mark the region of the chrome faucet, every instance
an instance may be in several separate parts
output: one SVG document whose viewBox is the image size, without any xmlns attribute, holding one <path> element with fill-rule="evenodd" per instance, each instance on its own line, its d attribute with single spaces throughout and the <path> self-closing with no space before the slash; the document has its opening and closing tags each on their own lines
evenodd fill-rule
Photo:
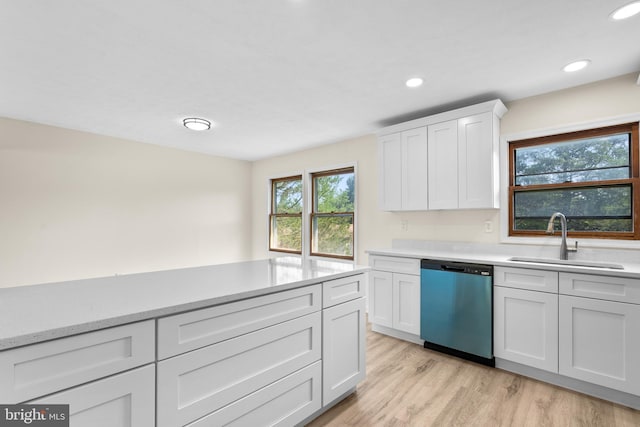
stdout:
<svg viewBox="0 0 640 427">
<path fill-rule="evenodd" d="M 568 249 L 566 240 L 567 234 L 567 221 L 565 215 L 559 212 L 555 212 L 550 218 L 546 232 L 551 235 L 554 234 L 554 222 L 557 217 L 559 217 L 561 222 L 561 235 L 560 258 L 562 260 L 568 260 L 568 251 L 577 252 L 578 241 L 575 242 L 575 248 Z"/>
</svg>

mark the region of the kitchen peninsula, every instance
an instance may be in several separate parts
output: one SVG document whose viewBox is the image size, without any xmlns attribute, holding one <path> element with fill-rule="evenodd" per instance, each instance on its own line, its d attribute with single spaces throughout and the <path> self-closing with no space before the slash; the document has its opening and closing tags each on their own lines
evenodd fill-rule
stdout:
<svg viewBox="0 0 640 427">
<path fill-rule="evenodd" d="M 337 262 L 286 257 L 274 259 L 0 289 L 0 371 L 4 380 L 0 386 L 0 402 L 25 403 L 69 404 L 72 418 L 76 416 L 80 424 L 89 425 L 94 418 L 113 417 L 115 427 L 124 421 L 137 426 L 245 424 L 257 419 L 286 420 L 286 425 L 301 422 L 329 407 L 354 390 L 364 376 L 364 292 L 366 267 Z"/>
</svg>

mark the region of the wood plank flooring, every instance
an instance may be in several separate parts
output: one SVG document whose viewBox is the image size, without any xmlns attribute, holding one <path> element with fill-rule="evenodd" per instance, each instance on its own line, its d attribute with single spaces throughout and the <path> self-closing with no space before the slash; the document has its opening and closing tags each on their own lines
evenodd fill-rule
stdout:
<svg viewBox="0 0 640 427">
<path fill-rule="evenodd" d="M 640 412 L 632 409 L 504 371 L 486 367 L 425 349 L 421 346 L 369 331 L 367 333 L 367 378 L 358 387 L 356 392 L 308 425 L 309 427 L 330 426 L 420 426 L 567 426 L 640 427 Z"/>
</svg>

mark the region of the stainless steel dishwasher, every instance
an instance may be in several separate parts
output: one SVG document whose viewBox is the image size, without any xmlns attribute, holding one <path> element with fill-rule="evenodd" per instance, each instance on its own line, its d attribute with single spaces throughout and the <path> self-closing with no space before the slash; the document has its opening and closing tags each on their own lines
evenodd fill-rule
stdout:
<svg viewBox="0 0 640 427">
<path fill-rule="evenodd" d="M 421 339 L 425 340 L 424 347 L 450 354 L 490 366 L 495 366 L 493 351 L 492 281 L 493 275 L 493 266 L 435 260 L 421 260 Z"/>
</svg>

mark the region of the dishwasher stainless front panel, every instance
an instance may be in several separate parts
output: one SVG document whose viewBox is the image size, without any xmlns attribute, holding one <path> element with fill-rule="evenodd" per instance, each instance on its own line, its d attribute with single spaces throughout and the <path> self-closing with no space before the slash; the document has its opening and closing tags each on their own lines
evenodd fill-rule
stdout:
<svg viewBox="0 0 640 427">
<path fill-rule="evenodd" d="M 492 284 L 493 266 L 428 260 L 422 260 L 421 267 L 421 337 L 425 342 L 425 347 L 442 351 L 492 366 L 494 365 L 493 353 Z"/>
</svg>

